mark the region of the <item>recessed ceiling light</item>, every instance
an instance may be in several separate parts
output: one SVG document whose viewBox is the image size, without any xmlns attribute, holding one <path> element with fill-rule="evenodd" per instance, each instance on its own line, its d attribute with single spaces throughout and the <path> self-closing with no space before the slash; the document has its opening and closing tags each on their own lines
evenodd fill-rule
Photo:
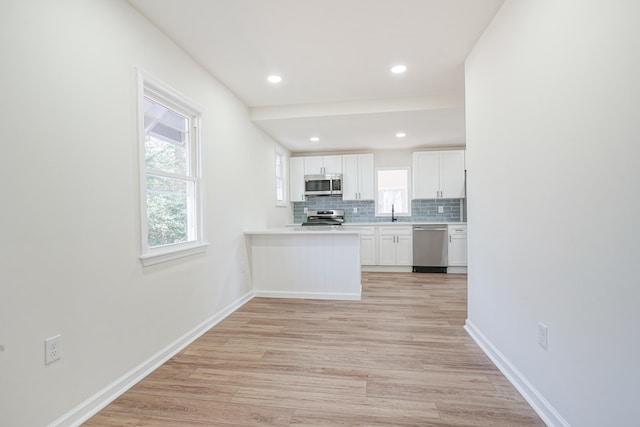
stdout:
<svg viewBox="0 0 640 427">
<path fill-rule="evenodd" d="M 399 132 L 394 135 L 398 138 L 404 138 L 406 135 L 407 134 L 403 132 Z"/>
<path fill-rule="evenodd" d="M 321 139 L 318 137 L 311 137 L 310 140 L 312 142 L 317 142 Z"/>
<path fill-rule="evenodd" d="M 391 68 L 391 72 L 395 74 L 399 74 L 404 73 L 407 69 L 408 68 L 404 65 L 400 65 L 402 64 L 394 66 Z"/>
<path fill-rule="evenodd" d="M 271 75 L 266 79 L 271 83 L 279 83 L 282 81 L 282 77 L 278 75 Z"/>
</svg>

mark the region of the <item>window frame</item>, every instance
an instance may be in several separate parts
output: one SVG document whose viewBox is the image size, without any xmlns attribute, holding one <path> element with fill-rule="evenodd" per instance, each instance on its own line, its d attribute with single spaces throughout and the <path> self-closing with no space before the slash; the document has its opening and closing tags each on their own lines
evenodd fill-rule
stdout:
<svg viewBox="0 0 640 427">
<path fill-rule="evenodd" d="M 375 217 L 391 217 L 391 213 L 379 212 L 378 207 L 378 192 L 379 185 L 378 181 L 379 177 L 379 171 L 386 171 L 399 170 L 406 171 L 407 177 L 407 207 L 408 211 L 405 213 L 395 213 L 394 216 L 397 217 L 411 217 L 412 213 L 411 208 L 412 210 L 411 203 L 412 202 L 411 195 L 411 176 L 411 168 L 408 166 L 402 166 L 398 167 L 381 167 L 375 168 L 375 199 L 374 203 L 375 211 Z"/>
<path fill-rule="evenodd" d="M 205 239 L 204 217 L 205 219 L 204 184 L 202 164 L 201 123 L 202 110 L 196 104 L 174 89 L 158 80 L 138 68 L 138 91 L 137 95 L 138 107 L 138 131 L 139 183 L 141 246 L 140 259 L 144 267 L 204 252 L 206 251 L 208 244 Z M 189 159 L 190 169 L 188 175 L 194 186 L 193 194 L 194 198 L 194 224 L 189 225 L 194 227 L 193 240 L 184 242 L 152 247 L 148 244 L 147 187 L 147 179 L 148 171 L 146 165 L 144 110 L 144 102 L 145 96 L 189 118 L 189 128 L 190 142 Z"/>
<path fill-rule="evenodd" d="M 276 146 L 274 152 L 274 170 L 275 186 L 274 190 L 275 204 L 276 207 L 288 207 L 288 158 L 287 154 L 283 148 L 279 146 Z M 282 182 L 283 196 L 282 200 L 278 199 L 278 184 L 279 178 Z M 278 177 L 277 165 L 277 161 L 279 157 L 281 160 L 282 177 Z"/>
</svg>

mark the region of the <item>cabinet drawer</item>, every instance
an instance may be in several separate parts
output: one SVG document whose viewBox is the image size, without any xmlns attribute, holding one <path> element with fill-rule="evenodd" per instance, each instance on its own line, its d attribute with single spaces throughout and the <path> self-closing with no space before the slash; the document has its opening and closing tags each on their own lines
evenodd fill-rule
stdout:
<svg viewBox="0 0 640 427">
<path fill-rule="evenodd" d="M 448 234 L 466 234 L 467 232 L 467 226 L 465 225 L 448 225 Z"/>
<path fill-rule="evenodd" d="M 379 235 L 407 236 L 412 236 L 413 232 L 412 226 L 379 226 L 378 231 Z"/>
</svg>

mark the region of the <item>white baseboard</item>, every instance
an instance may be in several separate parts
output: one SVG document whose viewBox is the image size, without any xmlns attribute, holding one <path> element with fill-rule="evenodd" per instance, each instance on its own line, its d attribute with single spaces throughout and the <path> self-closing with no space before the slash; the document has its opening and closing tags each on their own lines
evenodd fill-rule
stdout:
<svg viewBox="0 0 640 427">
<path fill-rule="evenodd" d="M 361 265 L 361 271 L 366 272 L 412 272 L 412 266 L 391 266 L 369 265 Z"/>
<path fill-rule="evenodd" d="M 59 418 L 50 424 L 49 427 L 58 427 L 67 426 L 72 427 L 79 426 L 148 375 L 221 321 L 253 298 L 254 294 L 249 292 L 178 339 L 171 344 L 118 379 Z"/>
<path fill-rule="evenodd" d="M 254 290 L 254 297 L 279 298 L 313 299 L 338 300 L 361 300 L 361 294 L 349 293 L 331 293 L 309 292 L 299 292 L 277 291 L 266 291 Z"/>
<path fill-rule="evenodd" d="M 544 397 L 523 375 L 474 325 L 468 318 L 464 327 L 467 332 L 496 366 L 531 406 L 534 410 L 549 427 L 572 427 Z"/>
</svg>

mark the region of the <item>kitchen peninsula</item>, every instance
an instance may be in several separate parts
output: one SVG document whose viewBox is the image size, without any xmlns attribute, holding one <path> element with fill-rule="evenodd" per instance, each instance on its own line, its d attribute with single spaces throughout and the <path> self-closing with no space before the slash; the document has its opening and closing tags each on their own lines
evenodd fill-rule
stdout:
<svg viewBox="0 0 640 427">
<path fill-rule="evenodd" d="M 288 227 L 245 232 L 245 237 L 254 292 L 256 296 L 271 297 L 327 299 L 356 300 L 361 299 L 360 231 L 356 226 L 343 229 L 337 227 Z"/>
</svg>

